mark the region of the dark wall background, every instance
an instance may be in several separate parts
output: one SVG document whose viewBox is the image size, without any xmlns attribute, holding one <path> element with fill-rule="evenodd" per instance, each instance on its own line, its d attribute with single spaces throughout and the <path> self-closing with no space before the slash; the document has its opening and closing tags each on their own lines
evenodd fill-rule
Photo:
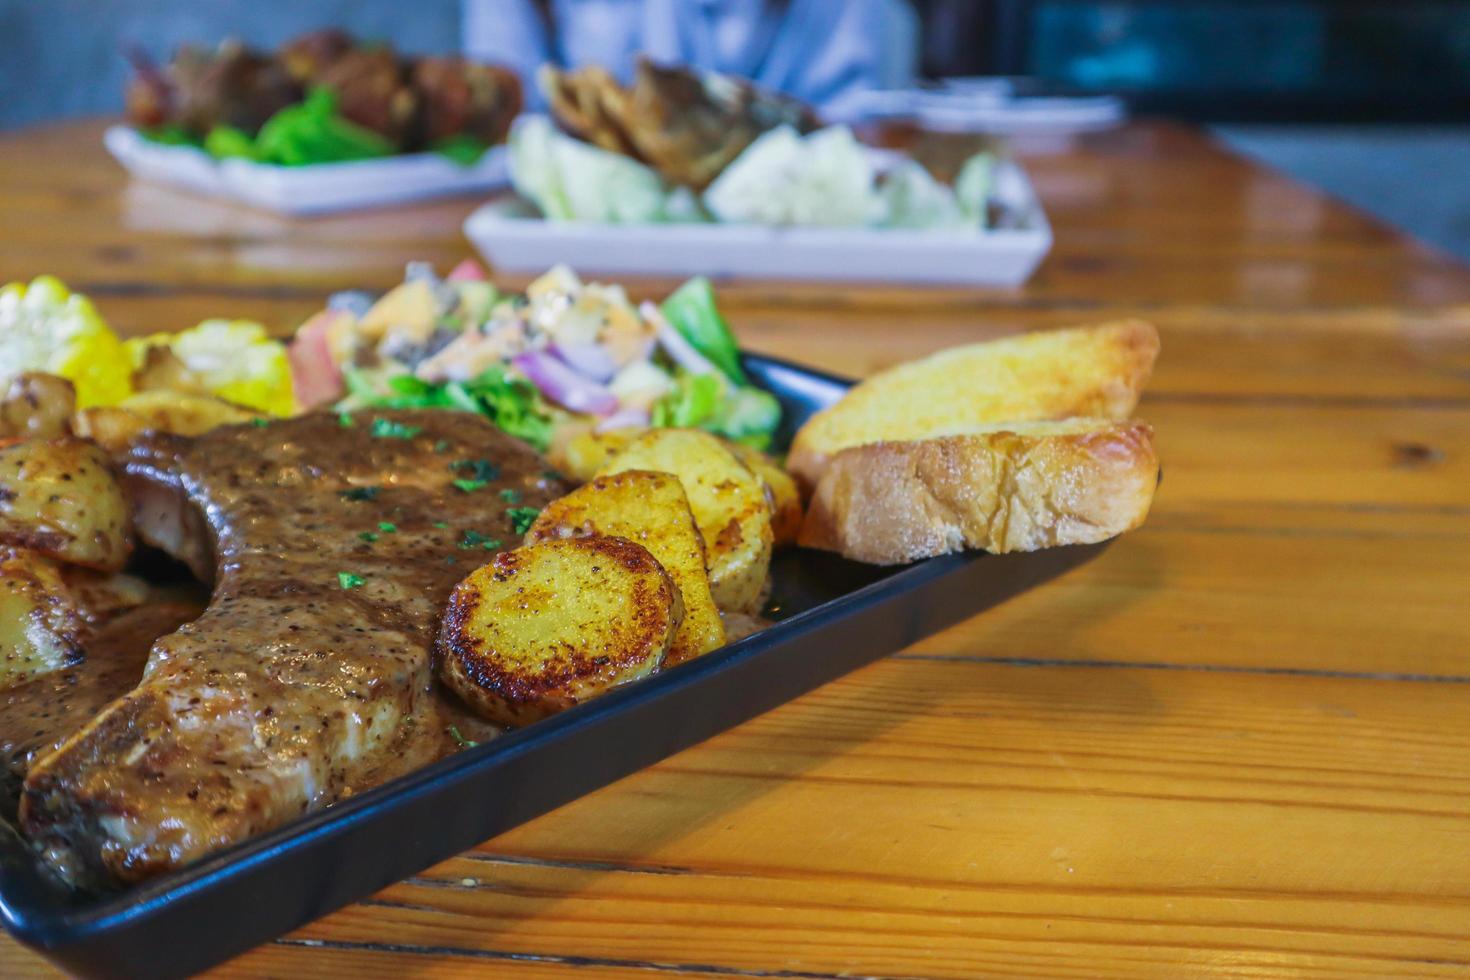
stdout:
<svg viewBox="0 0 1470 980">
<path fill-rule="evenodd" d="M 123 43 L 137 42 L 156 57 L 165 59 L 179 43 L 216 40 L 231 34 L 256 45 L 271 46 L 305 30 L 328 25 L 340 25 L 366 38 L 390 38 L 405 51 L 446 51 L 459 47 L 459 0 L 225 0 L 0 0 L 0 38 L 6 39 L 6 53 L 0 57 L 0 130 L 65 117 L 120 112 L 128 69 L 121 54 Z"/>
</svg>

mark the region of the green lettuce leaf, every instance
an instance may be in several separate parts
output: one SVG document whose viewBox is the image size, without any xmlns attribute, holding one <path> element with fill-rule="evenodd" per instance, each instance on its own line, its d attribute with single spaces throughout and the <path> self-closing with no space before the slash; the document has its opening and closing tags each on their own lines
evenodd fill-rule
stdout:
<svg viewBox="0 0 1470 980">
<path fill-rule="evenodd" d="M 549 448 L 554 421 L 541 396 L 529 381 L 509 376 L 507 366 L 495 365 L 471 381 L 434 383 L 403 373 L 389 375 L 360 369 L 343 372 L 348 395 L 337 407 L 349 411 L 364 408 L 455 409 L 483 415 L 509 434 L 522 439 L 544 453 Z"/>
<path fill-rule="evenodd" d="M 690 427 L 701 428 L 762 450 L 769 448 L 781 416 L 780 403 L 768 392 L 752 386 L 737 386 L 720 374 L 693 375 L 680 371 L 676 378 L 674 389 L 654 405 L 651 424 L 658 427 Z"/>
<path fill-rule="evenodd" d="M 718 310 L 712 285 L 707 278 L 700 276 L 689 280 L 681 286 L 661 304 L 660 309 L 664 316 L 691 345 L 726 374 L 730 380 L 741 386 L 749 383 L 741 365 L 738 346 L 727 322 Z"/>
<path fill-rule="evenodd" d="M 379 134 L 350 122 L 338 114 L 336 96 L 328 89 L 316 88 L 301 102 L 281 108 L 263 124 L 255 140 L 258 159 L 288 166 L 347 161 L 387 156 L 395 151 L 393 145 Z"/>
</svg>

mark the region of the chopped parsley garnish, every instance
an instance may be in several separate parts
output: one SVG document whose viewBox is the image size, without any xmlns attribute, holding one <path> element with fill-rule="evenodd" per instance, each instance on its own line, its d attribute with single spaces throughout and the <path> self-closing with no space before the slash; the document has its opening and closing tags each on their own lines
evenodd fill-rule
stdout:
<svg viewBox="0 0 1470 980">
<path fill-rule="evenodd" d="M 337 418 L 339 425 L 344 428 L 353 427 L 355 424 L 352 414 L 346 411 L 338 412 Z"/>
<path fill-rule="evenodd" d="M 441 454 L 447 452 L 451 447 L 449 440 L 445 439 L 438 439 L 433 445 L 433 452 Z"/>
<path fill-rule="evenodd" d="M 365 578 L 354 573 L 342 571 L 337 574 L 339 585 L 342 589 L 347 590 L 359 587 L 365 584 Z"/>
<path fill-rule="evenodd" d="M 458 543 L 458 548 L 467 550 L 478 547 L 488 550 L 494 550 L 500 547 L 503 542 L 499 539 L 489 537 L 473 530 L 465 530 L 462 534 Z"/>
<path fill-rule="evenodd" d="M 373 438 L 387 438 L 410 439 L 422 431 L 422 427 L 411 426 L 388 419 L 379 417 L 373 420 L 371 433 Z"/>
<path fill-rule="evenodd" d="M 491 461 L 483 459 L 462 459 L 449 464 L 451 470 L 462 473 L 469 479 L 487 482 L 497 479 L 500 474 L 500 467 Z"/>
<path fill-rule="evenodd" d="M 477 490 L 487 485 L 488 480 L 466 479 L 455 479 L 451 483 L 461 491 L 467 493 Z"/>
<path fill-rule="evenodd" d="M 560 481 L 564 479 L 564 477 L 561 473 L 554 469 L 542 470 L 541 476 L 545 479 L 555 481 Z"/>
<path fill-rule="evenodd" d="M 262 418 L 256 418 L 251 420 L 251 425 L 255 427 L 265 427 L 270 424 L 268 419 Z"/>
<path fill-rule="evenodd" d="M 378 524 L 379 530 L 385 533 L 396 533 L 397 529 L 396 525 L 390 522 L 383 521 Z"/>
<path fill-rule="evenodd" d="M 356 501 L 372 501 L 376 499 L 381 491 L 381 487 L 377 486 L 364 486 L 362 487 L 355 487 L 341 492 L 340 494 L 344 499 Z"/>
<path fill-rule="evenodd" d="M 370 531 L 363 531 L 358 534 L 359 539 L 367 543 L 372 543 L 378 540 L 378 534 Z"/>
<path fill-rule="evenodd" d="M 514 504 L 519 503 L 522 497 L 521 491 L 511 488 L 507 488 L 500 491 L 500 497 L 508 503 Z"/>
<path fill-rule="evenodd" d="M 525 534 L 540 514 L 540 508 L 527 506 L 507 508 L 506 515 L 510 519 L 513 528 L 517 534 Z"/>
<path fill-rule="evenodd" d="M 456 726 L 451 725 L 447 728 L 449 733 L 462 748 L 472 748 L 480 744 L 476 741 L 464 738 Z"/>
<path fill-rule="evenodd" d="M 449 526 L 447 522 L 442 521 L 438 521 L 433 523 L 432 527 L 439 529 L 447 529 Z"/>
</svg>

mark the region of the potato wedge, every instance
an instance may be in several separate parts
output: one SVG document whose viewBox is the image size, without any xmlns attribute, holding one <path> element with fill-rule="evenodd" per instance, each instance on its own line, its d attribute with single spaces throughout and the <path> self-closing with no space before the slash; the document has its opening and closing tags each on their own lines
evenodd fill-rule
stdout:
<svg viewBox="0 0 1470 980">
<path fill-rule="evenodd" d="M 772 511 L 763 482 L 716 437 L 703 431 L 691 429 L 655 429 L 635 437 L 599 475 L 607 475 L 628 470 L 647 470 L 671 473 L 679 478 L 706 546 L 706 565 L 714 601 L 721 610 L 759 612 L 770 563 L 773 540 L 771 523 Z"/>
<path fill-rule="evenodd" d="M 797 482 L 773 458 L 753 448 L 732 441 L 726 443 L 739 459 L 764 481 L 769 492 L 773 512 L 772 525 L 774 543 L 777 547 L 795 543 L 801 527 L 803 512 L 801 497 Z"/>
<path fill-rule="evenodd" d="M 712 597 L 706 568 L 704 543 L 693 518 L 686 494 L 677 477 L 668 473 L 631 470 L 597 478 L 547 506 L 530 528 L 525 543 L 596 534 L 628 539 L 647 549 L 670 576 L 681 595 L 685 616 L 665 658 L 664 666 L 673 666 L 725 645 L 725 635 L 719 612 Z"/>
<path fill-rule="evenodd" d="M 151 430 L 184 435 L 197 435 L 223 425 L 244 423 L 261 416 L 256 413 L 210 396 L 175 391 L 154 390 L 136 393 L 114 407 L 92 407 L 77 413 L 73 423 L 74 431 L 79 435 L 93 440 L 110 453 L 121 453 L 143 432 Z"/>
<path fill-rule="evenodd" d="M 0 690 L 81 661 L 87 625 L 55 562 L 35 552 L 17 550 L 0 553 Z"/>
<path fill-rule="evenodd" d="M 121 570 L 131 550 L 131 513 L 122 491 L 109 468 L 108 458 L 98 446 L 82 439 L 67 437 L 55 441 L 26 441 L 0 450 L 0 545 L 34 550 L 63 561 L 109 571 Z"/>
<path fill-rule="evenodd" d="M 683 617 L 682 600 L 669 575 L 645 548 L 621 538 L 593 536 L 550 540 L 501 553 L 458 584 L 451 597 L 436 643 L 440 678 L 469 705 L 486 719 L 512 727 L 528 724 L 651 673 L 661 665 Z"/>
<path fill-rule="evenodd" d="M 68 434 L 70 421 L 76 406 L 75 388 L 69 380 L 53 375 L 37 372 L 24 372 L 12 378 L 4 395 L 0 399 L 0 438 L 54 439 Z"/>
</svg>

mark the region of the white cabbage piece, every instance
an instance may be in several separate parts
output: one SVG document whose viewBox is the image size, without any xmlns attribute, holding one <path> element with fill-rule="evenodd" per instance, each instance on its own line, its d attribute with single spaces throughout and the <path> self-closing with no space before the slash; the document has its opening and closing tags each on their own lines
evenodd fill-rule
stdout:
<svg viewBox="0 0 1470 980">
<path fill-rule="evenodd" d="M 791 126 L 782 126 L 765 133 L 732 162 L 703 195 L 706 208 L 721 221 L 741 223 L 842 227 L 867 225 L 880 218 L 882 206 L 875 190 L 875 169 L 871 157 L 846 126 L 831 126 L 803 138 Z"/>
<path fill-rule="evenodd" d="M 662 181 L 655 172 L 633 159 L 589 145 L 559 132 L 545 116 L 531 116 L 520 119 L 512 131 L 510 142 L 511 181 L 518 192 L 536 204 L 548 219 L 621 224 L 647 223 L 661 220 L 667 195 Z"/>
<path fill-rule="evenodd" d="M 884 203 L 883 227 L 919 230 L 948 230 L 974 227 L 973 220 L 963 211 L 954 191 L 934 178 L 923 166 L 912 160 L 903 160 L 889 170 L 880 186 L 880 194 Z"/>
<path fill-rule="evenodd" d="M 988 152 L 981 152 L 970 157 L 962 167 L 955 179 L 954 194 L 960 208 L 974 226 L 983 229 L 987 227 L 989 215 L 988 203 L 994 189 L 996 160 L 994 155 Z"/>
</svg>

